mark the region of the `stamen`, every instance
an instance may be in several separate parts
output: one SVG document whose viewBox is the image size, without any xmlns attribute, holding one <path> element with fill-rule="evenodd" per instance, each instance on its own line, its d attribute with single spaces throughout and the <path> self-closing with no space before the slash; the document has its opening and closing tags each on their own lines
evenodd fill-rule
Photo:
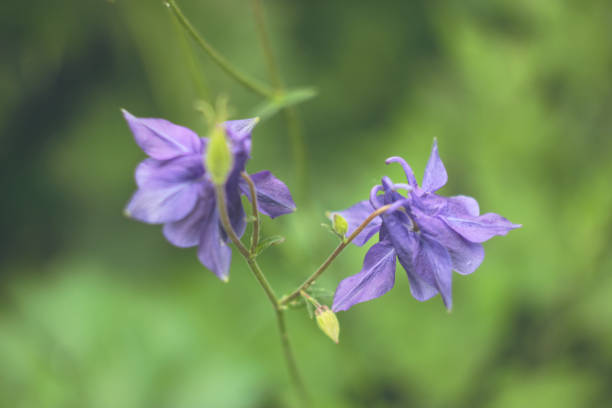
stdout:
<svg viewBox="0 0 612 408">
<path fill-rule="evenodd" d="M 401 189 L 405 190 L 406 192 L 410 192 L 414 189 L 411 186 L 405 183 L 398 183 L 393 185 L 394 189 L 394 190 Z"/>
<path fill-rule="evenodd" d="M 389 158 L 384 162 L 387 164 L 391 164 L 389 163 L 395 162 L 399 163 L 403 168 L 407 178 L 409 185 L 413 187 L 411 188 L 416 188 L 417 186 L 416 177 L 415 179 L 414 173 L 411 168 L 406 161 L 402 158 L 398 156 L 394 156 Z"/>
<path fill-rule="evenodd" d="M 391 191 L 395 191 L 393 182 L 392 181 L 389 177 L 385 176 L 384 176 L 381 181 L 384 188 L 386 192 L 390 190 Z"/>
<path fill-rule="evenodd" d="M 411 200 L 407 199 L 403 199 L 405 200 L 399 200 L 394 202 L 389 208 L 386 212 L 389 213 L 396 211 L 400 209 L 400 207 L 403 207 L 409 204 Z"/>
<path fill-rule="evenodd" d="M 377 202 L 377 193 L 381 191 L 384 188 L 380 185 L 376 185 L 371 189 L 370 194 L 370 202 L 374 209 L 378 209 L 381 207 Z"/>
</svg>

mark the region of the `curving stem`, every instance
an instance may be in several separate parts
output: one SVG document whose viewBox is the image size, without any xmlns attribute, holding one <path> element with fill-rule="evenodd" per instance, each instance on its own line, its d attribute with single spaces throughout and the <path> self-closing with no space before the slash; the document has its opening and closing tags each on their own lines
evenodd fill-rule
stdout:
<svg viewBox="0 0 612 408">
<path fill-rule="evenodd" d="M 383 206 L 377 209 L 368 216 L 353 232 L 347 239 L 342 241 L 317 270 L 296 289 L 291 293 L 280 299 L 279 304 L 283 307 L 306 291 L 315 281 L 329 266 L 348 244 L 373 220 L 378 216 L 390 210 L 393 210 L 399 207 L 402 202 L 401 200 L 396 203 Z"/>
<path fill-rule="evenodd" d="M 309 397 L 297 367 L 297 364 L 290 343 L 284 317 L 284 311 L 279 302 L 273 290 L 252 254 L 241 241 L 233 229 L 228 214 L 225 189 L 223 185 L 215 185 L 217 204 L 223 228 L 246 261 L 250 269 L 265 292 L 271 303 L 275 311 L 283 351 L 292 382 L 298 393 L 301 402 L 304 407 L 308 405 Z M 250 186 L 253 185 L 253 190 L 251 190 L 253 206 L 256 212 L 256 192 L 251 180 Z M 251 178 L 247 174 L 248 181 Z"/>
</svg>

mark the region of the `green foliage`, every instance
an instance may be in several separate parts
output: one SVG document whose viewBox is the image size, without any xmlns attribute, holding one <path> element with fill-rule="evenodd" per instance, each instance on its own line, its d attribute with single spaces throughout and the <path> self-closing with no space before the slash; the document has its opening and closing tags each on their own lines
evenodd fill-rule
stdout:
<svg viewBox="0 0 612 408">
<path fill-rule="evenodd" d="M 320 335 L 303 310 L 287 312 L 292 341 L 309 387 L 317 390 L 316 400 L 322 407 L 548 407 L 605 406 L 612 398 L 612 295 L 612 255 L 609 250 L 612 233 L 612 137 L 609 24 L 610 1 L 497 1 L 441 3 L 426 1 L 265 3 L 275 51 L 287 84 L 314 84 L 321 95 L 299 108 L 308 152 L 310 183 L 294 215 L 263 221 L 263 235 L 286 235 L 286 243 L 258 257 L 280 295 L 295 287 L 323 261 L 337 243 L 317 226 L 324 209 L 340 210 L 365 197 L 385 173 L 398 182 L 403 176 L 400 168 L 384 166 L 384 159 L 396 154 L 407 158 L 420 178 L 434 136 L 451 178 L 441 193 L 478 196 L 483 212 L 494 211 L 524 225 L 524 229 L 485 244 L 485 263 L 471 276 L 454 276 L 454 312 L 447 314 L 438 298 L 421 304 L 410 297 L 406 276 L 398 272 L 395 289 L 380 299 L 338 314 L 344 334 L 339 347 Z M 271 311 L 240 258 L 233 261 L 231 284 L 223 285 L 197 262 L 194 249 L 179 250 L 167 244 L 156 229 L 123 219 L 120 212 L 135 188 L 132 173 L 141 156 L 118 110 L 122 106 L 139 116 L 163 117 L 206 134 L 206 125 L 192 101 L 228 94 L 237 118 L 248 116 L 263 100 L 234 82 L 189 42 L 186 48 L 162 2 L 14 1 L 0 16 L 3 44 L 0 72 L 0 165 L 3 175 L 0 334 L 0 407 L 285 407 L 292 401 Z M 242 2 L 182 0 L 180 5 L 201 33 L 234 64 L 255 78 L 266 78 L 265 61 L 258 47 L 251 9 Z M 296 189 L 291 147 L 283 115 L 275 115 L 254 130 L 252 169 L 268 168 Z M 332 290 L 342 278 L 359 271 L 366 248 L 349 247 L 317 284 Z"/>
</svg>

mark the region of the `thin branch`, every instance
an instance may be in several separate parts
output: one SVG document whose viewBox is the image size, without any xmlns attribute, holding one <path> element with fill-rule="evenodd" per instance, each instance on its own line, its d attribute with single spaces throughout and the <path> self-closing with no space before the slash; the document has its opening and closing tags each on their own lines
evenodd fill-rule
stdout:
<svg viewBox="0 0 612 408">
<path fill-rule="evenodd" d="M 262 96 L 270 98 L 274 95 L 273 91 L 267 86 L 260 83 L 241 72 L 236 68 L 222 55 L 203 38 L 182 12 L 174 0 L 167 0 L 166 4 L 176 16 L 183 27 L 209 56 L 213 61 L 229 75 L 244 86 L 254 92 Z"/>
<path fill-rule="evenodd" d="M 255 255 L 260 236 L 260 221 L 258 207 L 258 202 L 255 185 L 253 181 L 246 171 L 241 172 L 242 177 L 248 184 L 251 197 L 252 208 L 254 220 L 253 223 L 253 227 L 251 239 L 251 246 L 250 251 L 251 255 Z"/>
<path fill-rule="evenodd" d="M 307 192 L 309 188 L 308 175 L 308 164 L 306 159 L 307 153 L 307 147 L 304 141 L 298 117 L 297 109 L 293 106 L 283 107 L 283 115 L 287 125 L 288 134 L 290 139 L 293 159 L 295 166 L 297 184 L 299 188 L 298 191 L 300 197 L 307 199 L 311 196 Z M 261 0 L 252 0 L 255 20 L 260 43 L 266 58 L 270 78 L 275 88 L 275 92 L 280 95 L 283 95 L 285 91 L 282 80 L 267 32 L 265 18 Z"/>
<path fill-rule="evenodd" d="M 292 381 L 299 395 L 302 405 L 306 406 L 309 400 L 307 392 L 298 370 L 296 361 L 290 345 L 284 317 L 284 313 L 272 288 L 256 261 L 249 251 L 242 243 L 232 228 L 227 209 L 225 190 L 224 185 L 216 185 L 216 192 L 217 203 L 223 227 L 246 261 L 261 287 L 263 288 L 275 311 L 284 355 Z"/>
<path fill-rule="evenodd" d="M 378 216 L 384 213 L 394 206 L 390 204 L 381 207 L 369 215 L 353 232 L 346 240 L 342 241 L 317 270 L 312 275 L 290 294 L 282 298 L 279 302 L 280 306 L 284 306 L 299 296 L 302 291 L 306 291 L 316 280 L 329 266 L 348 244 L 358 235 L 359 235 L 368 224 Z"/>
</svg>

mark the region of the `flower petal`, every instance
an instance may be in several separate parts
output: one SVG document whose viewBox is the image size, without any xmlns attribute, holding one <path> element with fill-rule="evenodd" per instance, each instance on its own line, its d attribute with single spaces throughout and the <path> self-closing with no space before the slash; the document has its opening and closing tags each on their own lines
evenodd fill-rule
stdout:
<svg viewBox="0 0 612 408">
<path fill-rule="evenodd" d="M 448 178 L 446 170 L 440 158 L 438 153 L 437 140 L 434 140 L 434 142 L 429 160 L 428 161 L 424 174 L 422 186 L 423 190 L 430 192 L 434 192 L 436 191 L 446 184 Z"/>
<path fill-rule="evenodd" d="M 245 119 L 237 120 L 232 120 L 224 122 L 224 125 L 226 130 L 232 139 L 237 140 L 241 140 L 250 134 L 255 125 L 259 122 L 259 118 L 254 118 Z"/>
<path fill-rule="evenodd" d="M 231 261 L 231 249 L 227 242 L 222 238 L 217 209 L 211 211 L 208 217 L 203 220 L 198 251 L 198 257 L 201 263 L 210 270 L 222 280 L 227 282 L 229 279 L 229 269 Z"/>
<path fill-rule="evenodd" d="M 415 264 L 416 274 L 421 277 L 428 283 L 433 281 L 434 285 L 441 295 L 444 303 L 449 311 L 452 307 L 452 292 L 451 288 L 452 278 L 452 262 L 448 251 L 439 243 L 425 235 L 421 234 L 419 241 L 419 249 L 415 258 Z"/>
<path fill-rule="evenodd" d="M 447 204 L 446 208 L 444 211 L 448 214 L 465 214 L 470 216 L 475 217 L 479 216 L 479 205 L 477 201 L 473 198 L 468 196 L 460 195 L 456 195 L 458 196 L 445 197 Z"/>
<path fill-rule="evenodd" d="M 135 176 L 136 182 L 139 188 L 147 188 L 152 189 L 169 187 L 175 184 L 194 181 L 202 177 L 204 170 L 202 159 L 200 155 L 189 154 L 180 156 L 173 159 L 162 161 L 150 158 L 143 161 L 139 164 L 135 172 Z"/>
<path fill-rule="evenodd" d="M 416 273 L 415 260 L 404 255 L 402 257 L 398 256 L 398 260 L 406 272 L 410 285 L 410 292 L 415 299 L 422 302 L 431 298 L 438 294 L 436 287 L 429 283 Z M 417 254 L 418 248 L 418 241 L 414 240 L 413 243 L 416 247 L 413 252 Z"/>
<path fill-rule="evenodd" d="M 496 235 L 505 235 L 511 230 L 522 226 L 519 224 L 514 224 L 505 218 L 495 213 L 488 213 L 477 217 L 459 216 L 444 216 L 443 219 L 450 227 L 466 239 L 472 242 L 484 242 Z"/>
<path fill-rule="evenodd" d="M 208 195 L 201 197 L 196 205 L 191 212 L 184 218 L 178 221 L 166 223 L 163 228 L 163 233 L 167 240 L 175 246 L 185 248 L 195 246 L 199 244 L 203 227 L 205 223 L 215 209 L 215 199 L 214 192 L 210 191 Z"/>
<path fill-rule="evenodd" d="M 392 244 L 387 241 L 382 241 L 372 246 L 366 254 L 362 270 L 358 273 L 343 280 L 339 285 L 336 291 L 332 309 L 334 312 L 347 310 L 355 304 L 374 299 L 381 296 L 390 290 L 394 286 L 396 264 L 395 251 Z"/>
<path fill-rule="evenodd" d="M 416 260 L 418 254 L 420 250 L 419 235 L 412 230 L 411 222 L 406 213 L 399 211 L 391 213 L 386 212 L 383 216 L 383 223 L 380 236 L 381 239 L 389 239 L 393 244 L 399 261 L 405 270 L 410 282 L 410 289 L 413 296 L 420 301 L 424 301 L 434 296 L 438 293 L 433 277 L 421 276 L 417 273 Z"/>
<path fill-rule="evenodd" d="M 194 182 L 179 184 L 174 184 L 164 188 L 142 188 L 136 191 L 125 210 L 127 216 L 146 223 L 155 224 L 177 221 L 188 215 L 195 206 L 201 187 L 200 183 Z"/>
<path fill-rule="evenodd" d="M 260 212 L 273 218 L 295 211 L 296 207 L 289 190 L 285 184 L 274 176 L 270 171 L 262 171 L 249 175 L 255 186 L 259 209 Z M 248 183 L 245 180 L 241 179 L 239 184 L 241 192 L 252 202 L 252 199 Z"/>
<path fill-rule="evenodd" d="M 226 194 L 228 216 L 230 217 L 230 222 L 234 231 L 238 237 L 242 237 L 246 228 L 246 215 L 242 203 L 237 179 L 234 183 L 233 179 L 229 179 L 225 186 Z"/>
<path fill-rule="evenodd" d="M 334 212 L 345 218 L 348 224 L 347 236 L 350 236 L 355 230 L 371 213 L 375 211 L 369 200 L 365 200 L 360 202 L 359 202 L 345 210 L 337 212 Z M 357 245 L 360 246 L 364 245 L 372 236 L 378 232 L 382 223 L 380 217 L 376 217 L 356 236 L 352 242 Z"/>
<path fill-rule="evenodd" d="M 470 274 L 478 268 L 484 259 L 484 250 L 482 244 L 468 241 L 449 227 L 440 219 L 436 217 L 430 217 L 423 215 L 419 215 L 416 221 L 423 234 L 425 234 L 442 245 L 449 253 L 452 263 L 452 269 L 461 274 Z"/>
<path fill-rule="evenodd" d="M 138 118 L 123 110 L 124 116 L 134 136 L 136 142 L 146 154 L 155 159 L 162 160 L 170 159 L 184 154 L 193 153 L 200 153 L 202 148 L 202 142 L 195 132 L 185 127 L 180 126 L 163 119 L 149 118 Z"/>
</svg>

